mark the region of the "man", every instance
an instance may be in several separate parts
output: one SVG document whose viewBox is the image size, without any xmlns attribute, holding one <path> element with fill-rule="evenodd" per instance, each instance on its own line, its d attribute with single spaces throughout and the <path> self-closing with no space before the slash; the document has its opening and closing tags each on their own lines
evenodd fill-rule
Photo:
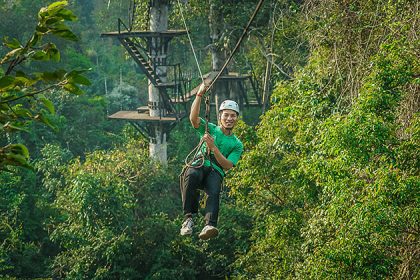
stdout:
<svg viewBox="0 0 420 280">
<path fill-rule="evenodd" d="M 199 239 L 206 240 L 218 235 L 217 223 L 218 219 L 220 193 L 223 179 L 227 171 L 236 165 L 243 151 L 243 143 L 231 132 L 237 122 L 239 114 L 239 107 L 237 103 L 231 100 L 227 100 L 221 103 L 218 116 L 219 122 L 218 126 L 212 123 L 208 123 L 208 133 L 205 133 L 205 120 L 199 117 L 201 103 L 203 94 L 207 91 L 203 83 L 197 92 L 196 97 L 191 107 L 190 118 L 191 123 L 203 138 L 204 142 L 203 149 L 199 152 L 205 156 L 209 153 L 201 167 L 196 164 L 186 170 L 184 180 L 182 183 L 182 199 L 185 218 L 180 231 L 180 235 L 188 235 L 192 234 L 193 228 L 193 214 L 198 213 L 199 201 L 200 197 L 199 193 L 199 189 L 203 189 L 207 195 L 205 211 L 205 226 L 199 235 Z"/>
</svg>

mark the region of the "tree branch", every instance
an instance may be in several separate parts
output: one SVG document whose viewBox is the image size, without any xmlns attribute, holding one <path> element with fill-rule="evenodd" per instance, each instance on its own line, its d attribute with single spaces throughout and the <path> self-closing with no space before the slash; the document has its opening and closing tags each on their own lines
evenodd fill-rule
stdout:
<svg viewBox="0 0 420 280">
<path fill-rule="evenodd" d="M 17 97 L 10 100 L 5 101 L 1 101 L 0 104 L 8 104 L 11 102 L 19 100 L 24 98 L 31 97 L 32 97 L 43 92 L 51 89 L 57 87 L 61 86 L 67 83 L 64 81 L 63 81 L 56 84 L 54 84 L 46 88 L 30 93 L 26 94 L 22 96 Z"/>
</svg>

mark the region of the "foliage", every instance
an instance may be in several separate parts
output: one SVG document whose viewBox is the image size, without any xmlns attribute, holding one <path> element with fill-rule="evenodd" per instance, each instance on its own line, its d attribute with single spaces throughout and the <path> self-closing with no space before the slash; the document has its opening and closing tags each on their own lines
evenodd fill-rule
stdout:
<svg viewBox="0 0 420 280">
<path fill-rule="evenodd" d="M 82 279 L 122 278 L 127 279 L 167 279 L 171 277 L 186 279 L 201 275 L 217 277 L 231 273 L 228 265 L 233 262 L 236 252 L 244 252 L 247 247 L 247 231 L 245 226 L 249 224 L 249 216 L 227 204 L 221 215 L 225 222 L 220 227 L 221 237 L 207 244 L 198 241 L 196 236 L 192 239 L 180 237 L 178 233 L 181 220 L 175 219 L 180 203 L 176 175 L 150 161 L 147 157 L 148 152 L 144 142 L 130 140 L 127 144 L 108 153 L 97 151 L 89 155 L 84 163 L 77 160 L 66 166 L 65 160 L 66 156 L 58 147 L 46 146 L 43 152 L 43 160 L 36 166 L 44 175 L 44 183 L 50 196 L 54 198 L 53 207 L 56 215 L 50 226 L 52 241 L 59 243 L 62 250 L 54 259 L 53 276 Z M 214 256 L 203 263 L 206 255 Z M 205 225 L 197 220 L 197 227 Z M 64 163 L 57 166 L 57 162 Z"/>
<path fill-rule="evenodd" d="M 40 10 L 38 14 L 38 23 L 32 36 L 24 45 L 16 39 L 3 38 L 6 46 L 11 49 L 1 60 L 0 64 L 8 63 L 8 66 L 0 78 L 0 92 L 1 96 L 0 105 L 2 133 L 12 133 L 18 131 L 25 131 L 29 123 L 33 121 L 38 121 L 53 127 L 47 114 L 54 114 L 54 107 L 51 101 L 41 93 L 55 89 L 62 89 L 74 94 L 81 94 L 82 92 L 78 85 L 89 85 L 90 81 L 81 75 L 84 71 L 76 70 L 68 72 L 62 69 L 51 72 L 37 72 L 30 74 L 16 68 L 24 62 L 28 63 L 36 61 L 53 61 L 58 62 L 60 58 L 60 53 L 55 44 L 50 42 L 42 44 L 42 38 L 50 34 L 71 41 L 78 40 L 74 34 L 63 21 L 72 21 L 77 18 L 70 10 L 66 9 L 67 1 L 60 1 Z M 7 165 L 15 165 L 28 166 L 29 152 L 23 144 L 8 144 L 0 148 L 0 170 Z"/>
<path fill-rule="evenodd" d="M 347 3 L 340 1 L 322 1 L 314 2 L 308 1 L 304 11 L 307 20 L 305 32 L 312 50 L 325 57 L 318 62 L 323 64 L 320 69 L 330 72 L 340 82 L 339 97 L 341 105 L 350 105 L 358 95 L 364 76 L 369 75 L 371 58 L 378 52 L 382 45 L 388 43 L 394 39 L 406 36 L 411 42 L 415 42 L 417 23 L 411 21 L 419 11 L 415 1 L 405 0 L 392 2 L 379 0 L 380 1 L 354 1 Z"/>
<path fill-rule="evenodd" d="M 416 266 L 418 251 L 411 242 L 418 242 L 418 228 L 416 224 L 418 197 L 418 164 L 410 160 L 418 155 L 418 145 L 412 146 L 418 136 L 418 116 L 414 114 L 407 122 L 411 124 L 402 130 L 397 114 L 405 96 L 415 94 L 412 90 L 418 83 L 418 62 L 413 41 L 403 32 L 400 37 L 381 44 L 376 55 L 370 59 L 369 74 L 361 81 L 359 95 L 348 109 L 348 113 L 343 113 L 340 101 L 340 78 L 325 70 L 324 55 L 314 52 L 309 64 L 291 81 L 279 84 L 273 97 L 275 104 L 263 117 L 258 128 L 256 146 L 244 155 L 235 178 L 230 179 L 235 193 L 254 214 L 257 221 L 253 237 L 254 242 L 249 251 L 238 259 L 237 265 L 241 272 L 237 278 L 337 279 L 337 277 L 345 279 L 411 279 L 417 277 L 419 272 Z M 412 156 L 400 152 L 406 149 L 411 150 Z"/>
<path fill-rule="evenodd" d="M 415 83 L 413 72 L 418 66 L 411 50 L 405 46 L 406 42 L 396 42 L 392 45 L 384 45 L 375 59 L 375 63 L 370 76 L 366 79 L 358 102 L 347 116 L 341 117 L 335 115 L 327 120 L 320 134 L 320 143 L 316 147 L 318 152 L 311 160 L 308 170 L 311 177 L 323 187 L 322 203 L 314 209 L 314 216 L 309 219 L 307 228 L 302 231 L 306 241 L 304 245 L 306 256 L 301 273 L 310 279 L 325 278 L 334 278 L 337 274 L 344 278 L 363 279 L 373 279 L 391 277 L 397 272 L 397 268 L 404 256 L 400 252 L 413 254 L 402 240 L 416 238 L 416 228 L 414 218 L 417 214 L 416 205 L 419 194 L 415 186 L 419 176 L 403 168 L 398 162 L 400 147 L 405 141 L 398 142 L 395 120 L 397 105 L 401 102 L 402 90 L 407 84 Z M 415 272 L 413 264 L 408 263 L 408 275 L 413 276 Z M 322 225 L 323 233 L 316 229 Z"/>
<path fill-rule="evenodd" d="M 54 246 L 49 247 L 48 242 L 44 239 L 47 235 L 43 227 L 45 216 L 49 215 L 47 204 L 43 203 L 42 195 L 39 191 L 35 178 L 36 176 L 33 171 L 26 169 L 21 170 L 13 169 L 14 173 L 4 172 L 0 173 L 0 190 L 2 194 L 0 201 L 0 238 L 2 241 L 0 245 L 0 277 L 5 277 L 9 276 L 22 277 L 45 276 L 50 260 L 50 255 L 54 250 Z"/>
<path fill-rule="evenodd" d="M 142 148 L 133 143 L 127 147 L 126 153 L 117 150 L 110 154 L 98 151 L 87 158 L 85 163 L 75 162 L 65 172 L 63 186 L 57 191 L 55 205 L 65 219 L 55 227 L 52 238 L 61 244 L 66 250 L 55 259 L 54 267 L 57 275 L 66 275 L 73 278 L 99 279 L 106 275 L 117 277 L 130 276 L 132 273 L 127 265 L 130 259 L 129 249 L 128 245 L 132 243 L 134 225 L 133 220 L 136 215 L 143 215 L 139 212 L 135 213 L 135 203 L 141 203 L 143 195 L 146 195 L 143 178 L 147 176 L 144 172 L 151 172 L 151 165 L 145 165 L 147 159 Z M 141 165 L 145 169 L 137 169 Z M 119 165 L 114 166 L 117 160 Z"/>
<path fill-rule="evenodd" d="M 242 69 L 251 61 L 254 70 L 261 78 L 269 66 L 267 59 L 273 59 L 272 83 L 275 87 L 271 102 L 273 106 L 261 117 L 257 126 L 250 126 L 248 113 L 239 122 L 234 132 L 244 143 L 245 152 L 238 166 L 229 172 L 222 197 L 218 237 L 205 242 L 198 239 L 197 234 L 204 224 L 200 214 L 195 217 L 194 234 L 190 237 L 178 236 L 182 220 L 178 176 L 183 159 L 197 142 L 188 140 L 194 134 L 189 123 L 184 121 L 171 131 L 169 142 L 170 162 L 167 168 L 148 159 L 147 145 L 132 126 L 106 121 L 106 114 L 145 101 L 147 84 L 144 76 L 139 76 L 131 64 L 124 63 L 124 54 L 116 42 L 101 40 L 97 34 L 115 29 L 116 19 L 126 14 L 127 2 L 95 1 L 71 1 L 71 8 L 81 19 L 71 25 L 80 40 L 67 45 L 51 36 L 51 43 L 31 45 L 23 57 L 25 46 L 12 39 L 7 44 L 18 50 L 10 59 L 25 58 L 10 74 L 7 67 L 1 68 L 1 98 L 15 94 L 16 98 L 0 115 L 10 117 L 16 128 L 0 135 L 4 151 L 9 143 L 24 144 L 7 147 L 27 157 L 30 150 L 33 170 L 8 166 L 10 172 L 0 171 L 0 278 L 143 279 L 419 279 L 419 130 L 418 99 L 419 79 L 417 2 L 408 0 L 392 1 L 267 1 L 234 63 Z M 229 50 L 242 29 L 256 1 L 190 1 L 182 5 L 194 40 L 199 46 L 199 60 L 209 62 L 206 46 L 210 43 L 206 18 L 209 5 L 217 3 L 225 18 L 219 47 Z M 22 43 L 34 39 L 25 29 L 35 21 L 30 12 L 47 1 L 20 0 L 0 4 L 0 12 L 13 16 L 5 18 L 0 29 L 1 34 L 10 34 Z M 94 68 L 88 75 L 92 83 L 82 96 L 68 94 L 63 90 L 65 71 L 54 69 L 58 54 L 62 68 Z M 61 3 L 50 7 L 52 14 L 45 14 L 51 32 L 72 37 L 67 31 L 58 32 L 67 16 L 61 13 Z M 185 38 L 180 40 L 186 46 L 177 47 L 168 61 L 180 59 L 188 64 L 187 69 L 195 69 Z M 171 2 L 172 28 L 182 28 L 177 3 Z M 79 72 L 74 72 L 74 84 L 84 80 Z M 14 119 L 10 107 L 22 116 Z M 45 28 L 34 31 L 44 37 Z M 43 91 L 31 97 L 24 94 Z M 43 118 L 32 122 L 37 114 Z M 145 18 L 136 23 L 145 25 Z"/>
</svg>

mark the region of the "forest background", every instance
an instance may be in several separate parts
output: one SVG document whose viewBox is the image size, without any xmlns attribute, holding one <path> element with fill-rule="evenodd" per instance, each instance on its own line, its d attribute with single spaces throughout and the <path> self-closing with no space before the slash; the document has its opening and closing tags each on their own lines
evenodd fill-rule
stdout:
<svg viewBox="0 0 420 280">
<path fill-rule="evenodd" d="M 149 159 L 147 141 L 129 124 L 107 120 L 107 115 L 121 109 L 132 109 L 147 101 L 147 78 L 139 72 L 116 41 L 100 38 L 100 33 L 116 30 L 117 18 L 126 18 L 130 1 L 69 1 L 68 5 L 54 4 L 36 13 L 54 2 L 41 0 L 0 0 L 0 36 L 4 42 L 0 54 L 3 58 L 0 70 L 0 279 L 50 278 L 85 279 L 420 279 L 419 172 L 419 2 L 411 1 L 266 0 L 231 67 L 246 72 L 252 69 L 262 88 L 270 89 L 270 106 L 264 109 L 244 109 L 241 121 L 235 131 L 244 143 L 245 151 L 239 164 L 228 176 L 222 197 L 219 238 L 206 242 L 178 236 L 182 217 L 178 178 L 185 157 L 194 146 L 195 133 L 185 119 L 171 133 L 169 141 L 169 162 L 166 167 Z M 182 2 L 202 69 L 210 69 L 209 6 L 223 16 L 222 36 L 215 46 L 228 53 L 236 42 L 257 1 L 191 1 Z M 170 60 L 182 62 L 185 69 L 194 72 L 196 68 L 186 37 L 172 43 Z M 171 28 L 182 28 L 178 6 L 174 1 L 171 5 Z M 198 228 L 204 224 L 198 219 Z"/>
</svg>

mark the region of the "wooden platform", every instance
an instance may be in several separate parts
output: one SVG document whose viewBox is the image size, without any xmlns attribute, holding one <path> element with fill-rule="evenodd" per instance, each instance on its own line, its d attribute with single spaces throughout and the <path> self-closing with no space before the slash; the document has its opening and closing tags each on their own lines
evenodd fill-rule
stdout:
<svg viewBox="0 0 420 280">
<path fill-rule="evenodd" d="M 161 83 L 156 85 L 156 87 L 174 87 L 178 85 L 179 84 L 177 84 L 174 82 L 167 82 L 165 83 Z"/>
<path fill-rule="evenodd" d="M 251 77 L 252 76 L 248 74 L 246 75 L 241 75 L 240 73 L 234 72 L 230 72 L 226 75 L 222 75 L 218 78 L 220 79 L 237 80 L 242 80 L 247 79 Z M 184 101 L 176 99 L 172 99 L 170 100 L 174 103 L 178 103 L 187 102 L 196 95 L 201 84 L 201 82 L 199 85 L 190 91 L 190 92 L 186 93 Z M 217 76 L 218 72 L 213 71 L 203 75 L 203 76 L 205 84 L 209 85 L 216 76 Z M 254 106 L 258 105 L 257 102 L 256 105 L 252 104 L 252 106 Z"/>
<path fill-rule="evenodd" d="M 101 33 L 101 37 L 116 37 L 120 38 L 133 37 L 173 37 L 187 34 L 187 30 L 169 30 L 162 32 L 142 31 L 136 30 L 134 30 L 130 32 L 129 31 L 125 31 L 117 32 L 119 31 Z"/>
<path fill-rule="evenodd" d="M 154 122 L 152 121 L 161 122 L 174 122 L 178 120 L 176 116 L 154 117 L 148 115 L 150 114 L 142 113 L 138 113 L 138 111 L 120 111 L 118 112 L 117 112 L 112 115 L 108 116 L 109 119 L 125 120 L 134 121 L 139 121 Z"/>
<path fill-rule="evenodd" d="M 258 104 L 258 102 L 254 100 L 252 101 L 250 101 L 247 103 L 244 102 L 243 106 L 246 107 L 258 107 L 262 105 L 260 104 Z M 217 105 L 216 104 L 212 102 L 212 103 L 209 104 L 213 107 Z"/>
<path fill-rule="evenodd" d="M 187 102 L 193 97 L 196 95 L 200 87 L 201 83 L 200 84 L 189 92 L 186 93 L 184 101 L 176 99 L 172 99 L 170 100 L 174 103 L 178 103 Z M 205 84 L 209 85 L 216 76 L 217 76 L 218 72 L 213 71 L 203 75 L 204 81 Z"/>
<path fill-rule="evenodd" d="M 222 75 L 218 78 L 220 79 L 237 80 L 247 79 L 251 77 L 252 76 L 248 74 L 244 75 L 239 74 L 241 73 L 234 72 L 230 72 L 226 75 Z"/>
</svg>

